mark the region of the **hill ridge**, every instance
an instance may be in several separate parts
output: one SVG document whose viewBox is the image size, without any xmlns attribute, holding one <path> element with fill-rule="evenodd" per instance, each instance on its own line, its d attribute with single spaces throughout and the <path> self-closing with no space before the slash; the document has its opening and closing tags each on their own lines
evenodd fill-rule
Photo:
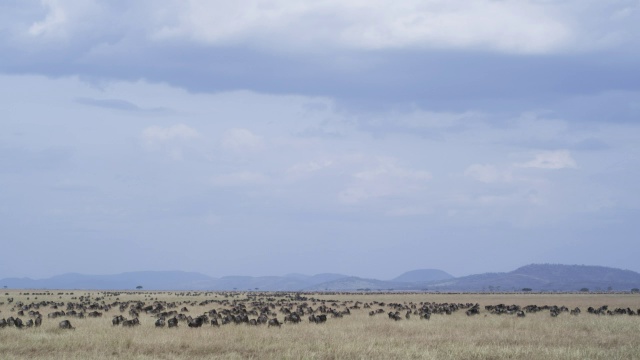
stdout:
<svg viewBox="0 0 640 360">
<path fill-rule="evenodd" d="M 366 290 L 387 291 L 391 290 L 402 291 L 518 291 L 527 288 L 537 291 L 578 291 L 584 288 L 592 290 L 609 290 L 628 291 L 634 288 L 640 288 L 640 273 L 629 270 L 593 265 L 538 264 L 534 263 L 522 266 L 509 272 L 480 273 L 459 277 L 454 277 L 444 271 L 436 269 L 421 269 L 408 271 L 390 280 L 383 280 L 331 273 L 311 275 L 292 273 L 282 276 L 247 276 L 233 275 L 216 278 L 201 273 L 175 270 L 171 271 L 137 271 L 106 275 L 88 275 L 75 272 L 57 275 L 45 279 L 17 278 L 7 278 L 0 280 L 0 286 L 16 289 L 84 289 L 107 290 L 131 290 L 139 286 L 147 290 L 188 290 L 289 291 L 362 291 Z"/>
</svg>

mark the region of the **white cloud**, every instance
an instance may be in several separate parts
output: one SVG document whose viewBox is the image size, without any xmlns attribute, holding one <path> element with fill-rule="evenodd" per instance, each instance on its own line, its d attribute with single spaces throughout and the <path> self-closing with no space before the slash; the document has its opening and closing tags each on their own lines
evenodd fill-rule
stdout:
<svg viewBox="0 0 640 360">
<path fill-rule="evenodd" d="M 555 151 L 547 151 L 536 154 L 533 160 L 523 163 L 517 164 L 517 166 L 525 168 L 554 169 L 577 168 L 577 164 L 568 150 L 559 150 Z"/>
<path fill-rule="evenodd" d="M 195 129 L 183 124 L 178 124 L 168 127 L 152 126 L 145 128 L 142 132 L 143 146 L 149 151 L 160 151 L 166 153 L 172 160 L 183 160 L 183 151 L 187 140 L 189 140 L 200 137 L 200 135 Z"/>
<path fill-rule="evenodd" d="M 168 127 L 153 126 L 143 129 L 142 136 L 144 140 L 151 144 L 165 142 L 173 140 L 184 140 L 196 138 L 200 136 L 196 130 L 184 124 L 179 124 Z"/>
<path fill-rule="evenodd" d="M 249 130 L 241 128 L 234 128 L 225 132 L 222 142 L 222 146 L 227 150 L 238 152 L 247 152 L 259 150 L 263 147 L 263 142 L 262 137 L 254 134 Z"/>
<path fill-rule="evenodd" d="M 42 0 L 42 5 L 50 10 L 49 12 L 44 20 L 33 23 L 28 29 L 28 33 L 33 36 L 50 35 L 57 33 L 62 29 L 67 21 L 67 14 L 63 6 L 61 6 L 60 2 L 55 0 Z"/>
<path fill-rule="evenodd" d="M 513 178 L 511 172 L 507 170 L 499 170 L 496 166 L 487 164 L 474 164 L 465 169 L 464 175 L 485 183 L 506 182 L 510 182 Z"/>
<path fill-rule="evenodd" d="M 450 48 L 488 48 L 499 51 L 522 53 L 536 53 L 558 50 L 572 39 L 571 29 L 553 11 L 553 7 L 547 4 L 529 1 L 498 2 L 489 0 L 469 2 L 459 2 L 440 0 L 421 1 L 361 0 L 330 0 L 310 2 L 279 0 L 269 2 L 258 0 L 239 2 L 192 0 L 185 5 L 176 8 L 176 19 L 168 25 L 159 26 L 153 36 L 157 39 L 186 38 L 210 44 L 247 43 L 258 43 L 263 46 L 279 47 L 285 44 L 308 49 L 320 45 L 361 49 L 377 49 L 423 47 Z"/>
<path fill-rule="evenodd" d="M 368 199 L 392 196 L 416 192 L 424 188 L 426 182 L 431 180 L 432 176 L 429 172 L 422 170 L 416 170 L 404 168 L 398 165 L 398 161 L 394 158 L 385 157 L 376 159 L 377 165 L 368 169 L 352 174 L 353 181 L 347 188 L 339 193 L 339 198 L 342 203 L 353 204 L 361 202 Z"/>
<path fill-rule="evenodd" d="M 397 160 L 392 158 L 384 157 L 378 159 L 378 166 L 372 169 L 359 172 L 353 175 L 355 178 L 366 181 L 375 181 L 381 178 L 392 178 L 423 181 L 430 180 L 432 176 L 429 172 L 420 170 L 412 170 L 403 168 L 397 165 Z"/>
<path fill-rule="evenodd" d="M 255 185 L 260 184 L 265 182 L 269 179 L 264 174 L 257 172 L 245 171 L 243 172 L 238 172 L 218 175 L 214 176 L 211 183 L 215 186 L 222 187 L 231 187 L 236 186 Z"/>
<path fill-rule="evenodd" d="M 167 0 L 160 3 L 150 0 L 115 2 L 92 0 L 42 0 L 38 5 L 24 1 L 6 26 L 17 31 L 10 32 L 21 40 L 24 35 L 89 44 L 92 49 L 126 43 L 153 42 L 157 45 L 165 42 L 186 41 L 215 46 L 237 45 L 288 52 L 314 52 L 332 50 L 443 49 L 465 49 L 524 54 L 559 53 L 629 45 L 636 42 L 638 6 L 624 2 L 511 0 L 507 1 L 484 0 L 468 1 L 434 0 L 408 0 L 400 2 L 391 0 L 331 0 L 309 1 L 279 0 L 250 0 L 239 2 L 216 0 Z M 29 18 L 21 18 L 21 14 L 29 14 Z M 39 13 L 43 8 L 46 12 L 44 16 Z M 110 37 L 119 41 L 104 40 Z"/>
<path fill-rule="evenodd" d="M 330 167 L 335 163 L 331 160 L 321 160 L 317 161 L 312 161 L 300 163 L 294 165 L 290 167 L 287 171 L 288 175 L 293 178 L 298 178 L 306 176 L 312 174 Z"/>
</svg>

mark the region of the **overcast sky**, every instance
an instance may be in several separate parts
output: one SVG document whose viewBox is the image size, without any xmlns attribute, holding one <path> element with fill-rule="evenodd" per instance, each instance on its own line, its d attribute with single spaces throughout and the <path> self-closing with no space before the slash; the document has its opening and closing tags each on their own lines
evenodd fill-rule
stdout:
<svg viewBox="0 0 640 360">
<path fill-rule="evenodd" d="M 213 276 L 335 272 L 387 280 L 412 269 L 435 268 L 459 275 L 510 270 L 529 263 L 602 264 L 640 272 L 640 0 L 494 0 L 454 1 L 448 0 L 190 1 L 4 0 L 0 6 L 0 277 L 46 277 L 68 272 L 107 274 L 141 270 L 180 270 L 201 272 Z"/>
</svg>

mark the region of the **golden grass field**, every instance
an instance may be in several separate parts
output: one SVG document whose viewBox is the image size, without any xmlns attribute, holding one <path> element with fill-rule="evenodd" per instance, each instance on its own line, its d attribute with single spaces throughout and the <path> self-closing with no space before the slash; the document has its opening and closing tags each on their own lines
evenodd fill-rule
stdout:
<svg viewBox="0 0 640 360">
<path fill-rule="evenodd" d="M 219 359 L 522 359 L 640 359 L 640 316 L 587 314 L 588 306 L 628 307 L 634 310 L 640 309 L 640 295 L 633 294 L 304 294 L 317 299 L 344 301 L 410 303 L 428 302 L 480 303 L 481 314 L 467 317 L 463 309 L 450 315 L 435 314 L 427 321 L 415 316 L 395 322 L 387 316 L 390 308 L 384 307 L 385 313 L 370 317 L 368 312 L 382 307 L 378 306 L 351 310 L 351 314 L 342 318 L 330 318 L 323 324 L 308 323 L 306 314 L 300 324 L 283 324 L 280 328 L 274 327 L 227 324 L 220 327 L 213 327 L 207 324 L 200 328 L 190 328 L 182 322 L 178 328 L 155 328 L 153 315 L 140 313 L 141 326 L 131 328 L 111 325 L 112 316 L 122 314 L 116 306 L 104 313 L 103 317 L 79 319 L 72 317 L 48 318 L 47 314 L 56 310 L 40 306 L 43 319 L 42 327 L 17 329 L 13 327 L 0 328 L 0 359 Z M 149 304 L 156 300 L 190 303 L 211 299 L 226 299 L 222 294 L 209 293 L 185 294 L 150 292 L 122 293 L 117 296 L 104 296 L 102 292 L 70 291 L 51 291 L 45 296 L 42 291 L 4 291 L 0 295 L 0 318 L 17 317 L 15 303 L 21 301 L 25 304 L 44 301 L 77 302 L 79 296 L 88 294 L 108 304 L 116 301 L 139 300 Z M 495 305 L 500 303 L 522 305 L 554 305 L 581 308 L 582 313 L 574 317 L 565 312 L 553 319 L 547 311 L 529 314 L 525 317 L 491 314 L 484 309 L 484 305 Z M 203 306 L 187 304 L 190 314 L 195 316 L 222 305 L 210 303 Z M 69 318 L 76 330 L 58 329 L 58 322 Z M 278 298 L 273 294 L 258 294 L 259 296 Z M 242 298 L 247 294 L 239 294 L 229 300 Z M 283 321 L 284 314 L 277 313 L 278 320 Z M 25 310 L 24 320 L 29 318 Z M 15 301 L 9 305 L 8 298 Z"/>
</svg>

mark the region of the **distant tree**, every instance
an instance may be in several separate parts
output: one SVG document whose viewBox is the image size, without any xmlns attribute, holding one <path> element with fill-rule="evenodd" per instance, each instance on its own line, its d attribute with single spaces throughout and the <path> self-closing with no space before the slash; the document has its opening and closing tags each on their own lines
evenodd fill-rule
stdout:
<svg viewBox="0 0 640 360">
<path fill-rule="evenodd" d="M 589 289 L 585 287 L 583 288 L 581 288 L 580 291 L 583 292 L 589 292 Z"/>
<path fill-rule="evenodd" d="M 530 292 L 533 290 L 530 288 L 523 288 L 522 291 L 525 292 Z"/>
<path fill-rule="evenodd" d="M 255 287 L 255 290 L 258 291 L 260 289 L 257 287 Z"/>
<path fill-rule="evenodd" d="M 631 288 L 631 293 L 640 293 L 640 289 L 638 288 L 633 288 L 632 290 Z"/>
<path fill-rule="evenodd" d="M 610 292 L 613 290 L 612 286 L 610 286 L 606 289 Z"/>
<path fill-rule="evenodd" d="M 137 288 L 135 289 L 141 290 L 139 289 L 143 289 L 143 286 L 139 285 L 135 287 Z"/>
<path fill-rule="evenodd" d="M 5 285 L 2 287 L 5 289 L 7 289 L 7 286 Z"/>
</svg>

